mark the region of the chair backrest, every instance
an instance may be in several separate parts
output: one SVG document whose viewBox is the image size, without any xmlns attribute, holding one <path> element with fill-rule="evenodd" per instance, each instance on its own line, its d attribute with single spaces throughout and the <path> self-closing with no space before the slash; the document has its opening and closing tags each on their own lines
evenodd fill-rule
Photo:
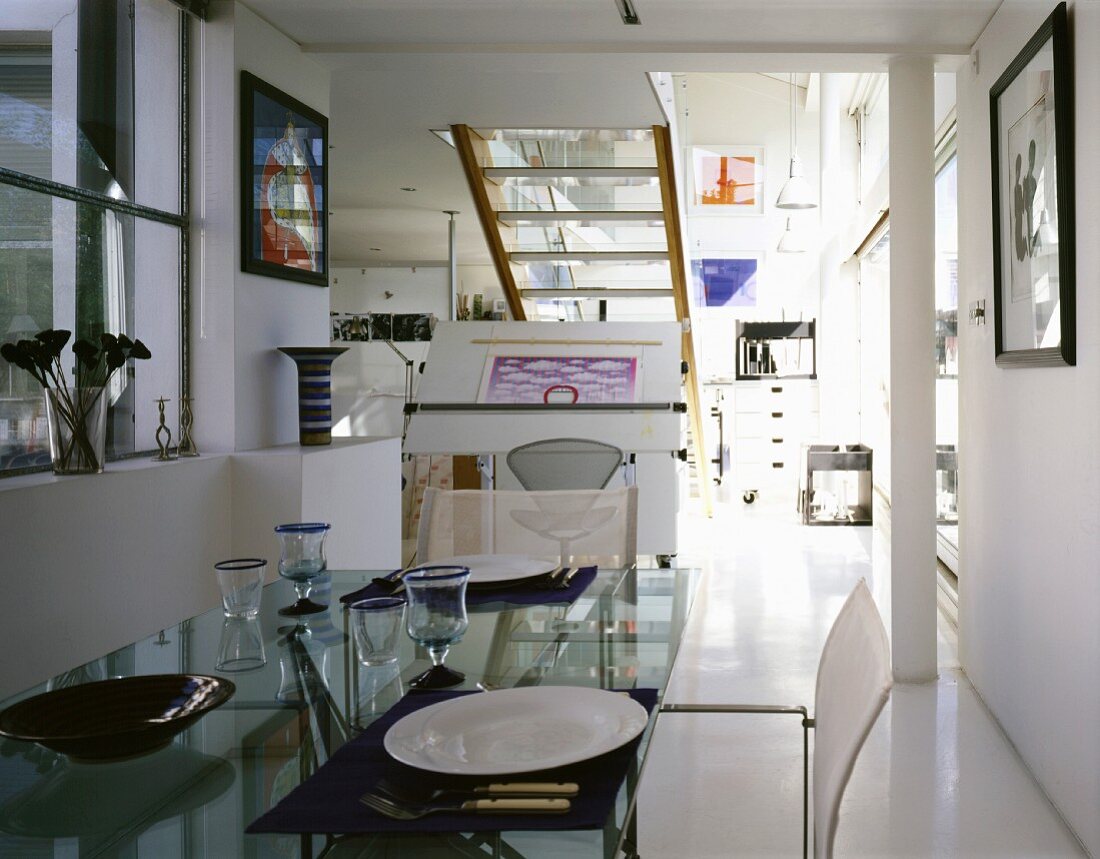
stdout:
<svg viewBox="0 0 1100 859">
<path fill-rule="evenodd" d="M 814 857 L 831 857 L 842 797 L 861 748 L 889 696 L 892 685 L 889 644 L 881 618 L 865 582 L 862 578 L 848 597 L 831 629 L 823 649 L 818 671 L 815 698 L 813 771 Z"/>
<path fill-rule="evenodd" d="M 518 554 L 553 557 L 576 563 L 588 562 L 618 567 L 634 565 L 637 555 L 637 486 L 607 490 L 588 490 L 535 492 L 492 490 L 441 490 L 430 486 L 425 490 L 417 536 L 417 564 L 455 556 L 481 554 Z"/>
<path fill-rule="evenodd" d="M 555 438 L 537 441 L 513 448 L 506 456 L 507 464 L 525 490 L 552 490 L 603 489 L 623 463 L 624 455 L 620 448 L 597 440 L 569 438 Z"/>
</svg>

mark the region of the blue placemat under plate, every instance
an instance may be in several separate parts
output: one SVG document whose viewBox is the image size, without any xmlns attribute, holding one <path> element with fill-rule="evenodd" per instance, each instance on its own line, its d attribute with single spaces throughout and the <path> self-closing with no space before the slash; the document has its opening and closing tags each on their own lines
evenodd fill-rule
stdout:
<svg viewBox="0 0 1100 859">
<path fill-rule="evenodd" d="M 537 781 L 574 782 L 580 786 L 569 813 L 562 815 L 493 815 L 470 813 L 449 814 L 440 813 L 412 821 L 394 820 L 371 811 L 358 799 L 382 778 L 418 789 L 470 787 L 503 777 L 457 777 L 425 772 L 397 762 L 383 748 L 383 738 L 388 729 L 400 719 L 422 707 L 467 694 L 494 694 L 482 692 L 424 692 L 406 696 L 358 737 L 345 744 L 318 771 L 247 828 L 247 833 L 365 834 L 383 832 L 461 832 L 590 829 L 602 828 L 611 814 L 619 789 L 635 756 L 640 737 L 618 749 L 585 762 L 537 772 Z M 633 689 L 628 694 L 651 713 L 657 702 L 656 689 Z M 509 782 L 533 776 L 508 775 Z"/>
<path fill-rule="evenodd" d="M 511 584 L 497 588 L 467 588 L 466 603 L 467 607 L 473 607 L 495 603 L 505 603 L 516 605 L 571 604 L 592 584 L 597 574 L 597 566 L 580 567 L 567 589 L 542 589 L 520 583 Z M 365 599 L 389 596 L 389 591 L 372 583 L 360 589 L 341 597 L 340 601 L 345 604 Z"/>
</svg>

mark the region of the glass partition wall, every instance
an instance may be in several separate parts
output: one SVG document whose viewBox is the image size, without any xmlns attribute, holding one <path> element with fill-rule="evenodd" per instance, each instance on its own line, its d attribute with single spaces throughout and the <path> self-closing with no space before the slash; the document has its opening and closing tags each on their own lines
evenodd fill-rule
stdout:
<svg viewBox="0 0 1100 859">
<path fill-rule="evenodd" d="M 957 160 L 954 149 L 954 134 L 952 130 L 938 160 L 935 190 L 936 220 L 936 350 L 937 370 L 936 393 L 936 434 L 937 456 L 936 486 L 938 542 L 941 559 L 957 576 L 958 572 L 958 451 L 959 429 L 958 384 L 959 363 L 958 344 L 958 245 L 957 212 Z"/>
<path fill-rule="evenodd" d="M 147 343 L 154 357 L 115 376 L 109 391 L 108 459 L 153 449 L 157 418 L 155 399 L 162 396 L 176 404 L 187 388 L 184 355 L 187 214 L 186 207 L 186 85 L 187 17 L 170 0 L 5 0 L 5 19 L 15 26 L 0 32 L 0 342 L 28 339 L 45 328 L 66 329 L 95 343 L 102 333 L 124 334 Z M 0 383 L 0 476 L 50 467 L 43 393 L 27 372 L 5 365 Z M 62 365 L 71 379 L 74 357 L 66 348 Z"/>
<path fill-rule="evenodd" d="M 959 427 L 958 390 L 959 357 L 958 348 L 958 281 L 957 166 L 953 126 L 937 148 L 935 191 L 936 219 L 935 251 L 936 435 L 936 492 L 938 547 L 940 558 L 957 576 L 958 572 L 958 478 L 957 474 Z M 889 498 L 889 381 L 888 364 L 890 232 L 888 220 L 864 241 L 865 249 L 859 259 L 860 391 L 861 438 L 876 451 L 874 484 Z"/>
</svg>

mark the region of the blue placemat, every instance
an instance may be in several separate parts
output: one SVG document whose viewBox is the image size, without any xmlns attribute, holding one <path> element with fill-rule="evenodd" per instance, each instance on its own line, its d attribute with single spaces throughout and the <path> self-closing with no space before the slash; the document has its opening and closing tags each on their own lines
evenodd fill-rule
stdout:
<svg viewBox="0 0 1100 859">
<path fill-rule="evenodd" d="M 573 799 L 571 811 L 563 815 L 532 815 L 434 814 L 416 821 L 399 821 L 375 813 L 358 800 L 381 778 L 419 789 L 460 788 L 500 780 L 504 777 L 456 777 L 429 773 L 398 763 L 385 752 L 382 741 L 387 730 L 398 720 L 420 708 L 461 695 L 494 693 L 474 692 L 434 692 L 406 696 L 362 734 L 346 744 L 312 776 L 246 829 L 248 833 L 364 834 L 382 832 L 453 832 L 588 829 L 603 827 L 614 806 L 622 782 L 634 757 L 641 737 L 616 750 L 589 761 L 537 773 L 537 781 L 574 782 L 579 785 L 579 795 Z M 628 694 L 651 713 L 657 702 L 656 689 L 631 689 Z M 529 776 L 509 776 L 511 782 Z"/>
<path fill-rule="evenodd" d="M 581 567 L 570 583 L 569 587 L 564 589 L 541 589 L 531 586 L 513 585 L 497 588 L 485 588 L 467 589 L 466 598 L 466 605 L 470 607 L 495 603 L 506 603 L 514 605 L 571 604 L 596 580 L 597 566 Z M 364 599 L 382 597 L 391 595 L 383 588 L 371 583 L 360 589 L 341 597 L 340 601 L 345 604 Z"/>
</svg>

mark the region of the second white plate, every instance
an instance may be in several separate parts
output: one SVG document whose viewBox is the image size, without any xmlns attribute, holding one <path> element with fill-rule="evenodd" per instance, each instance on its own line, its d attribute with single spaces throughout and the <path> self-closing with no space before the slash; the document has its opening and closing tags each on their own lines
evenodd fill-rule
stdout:
<svg viewBox="0 0 1100 859">
<path fill-rule="evenodd" d="M 471 574 L 469 581 L 471 585 L 493 584 L 525 579 L 545 574 L 558 568 L 558 561 L 515 554 L 493 554 L 460 556 L 432 561 L 427 566 L 465 566 L 470 568 Z"/>
<path fill-rule="evenodd" d="M 515 688 L 458 697 L 420 709 L 395 723 L 384 736 L 384 748 L 393 758 L 408 765 L 433 772 L 470 775 L 490 775 L 524 773 L 553 768 L 594 758 L 624 745 L 642 732 L 649 720 L 645 708 L 627 696 L 604 690 L 582 687 L 544 686 Z"/>
</svg>

